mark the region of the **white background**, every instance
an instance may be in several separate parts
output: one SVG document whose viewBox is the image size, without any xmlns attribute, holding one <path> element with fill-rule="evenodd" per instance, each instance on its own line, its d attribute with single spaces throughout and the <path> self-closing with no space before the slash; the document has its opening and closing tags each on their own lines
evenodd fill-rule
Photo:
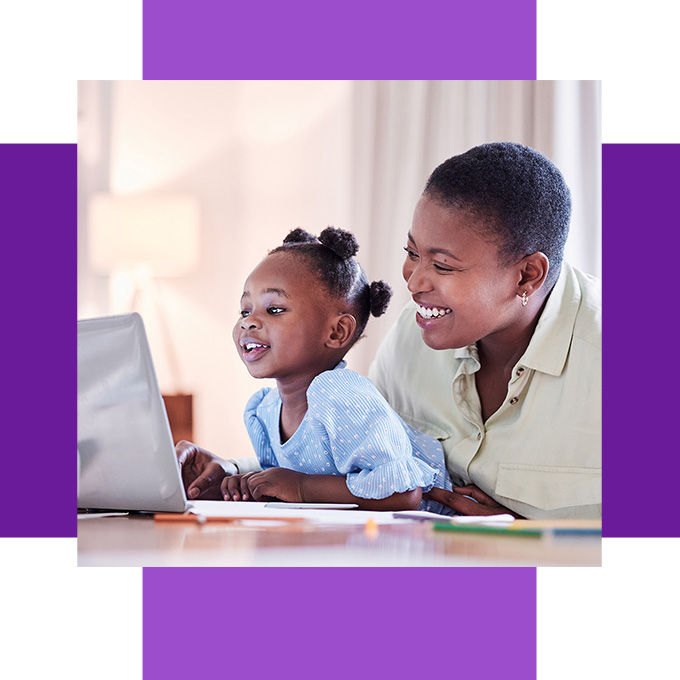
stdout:
<svg viewBox="0 0 680 680">
<path fill-rule="evenodd" d="M 604 678 L 677 677 L 677 613 L 680 609 L 677 579 L 680 539 L 605 539 L 603 569 L 538 569 L 539 679 L 544 680 Z M 51 677 L 57 668 L 67 668 L 69 678 L 90 678 L 97 667 L 96 678 L 142 678 L 141 569 L 76 569 L 75 539 L 1 539 L 0 550 L 2 564 L 0 650 L 4 676 L 14 678 Z M 0 14 L 0 93 L 0 143 L 76 142 L 76 80 L 81 79 L 134 79 L 142 76 L 141 0 L 24 1 L 4 4 Z M 538 76 L 543 79 L 603 79 L 603 140 L 610 143 L 679 142 L 677 67 L 680 60 L 675 33 L 680 17 L 677 2 L 655 0 L 644 2 L 589 0 L 543 0 L 538 3 Z"/>
</svg>

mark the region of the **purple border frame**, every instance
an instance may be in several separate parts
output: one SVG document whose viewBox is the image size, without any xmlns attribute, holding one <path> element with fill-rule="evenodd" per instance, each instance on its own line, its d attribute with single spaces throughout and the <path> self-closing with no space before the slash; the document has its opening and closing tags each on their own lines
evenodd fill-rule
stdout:
<svg viewBox="0 0 680 680">
<path fill-rule="evenodd" d="M 2 188 L 3 314 L 4 401 L 2 422 L 4 431 L 3 490 L 5 506 L 11 509 L 22 508 L 21 512 L 3 513 L 0 529 L 1 537 L 71 537 L 76 535 L 76 214 L 77 200 L 76 145 L 28 145 L 2 144 L 0 148 L 0 184 Z"/>
<path fill-rule="evenodd" d="M 343 680 L 347 678 L 472 677 L 529 680 L 536 677 L 536 570 L 505 568 L 254 568 L 144 569 L 143 587 L 144 680 L 163 680 L 206 673 L 231 677 L 272 676 L 286 680 Z"/>
<path fill-rule="evenodd" d="M 186 594 L 184 611 L 202 623 L 201 650 L 219 650 L 214 661 L 228 672 L 249 671 L 251 659 L 277 658 L 276 675 L 300 678 L 319 676 L 318 668 L 328 668 L 323 677 L 414 672 L 472 673 L 511 678 L 533 678 L 536 672 L 536 571 L 532 569 L 231 569 L 144 569 L 144 678 L 171 677 L 210 666 L 204 659 L 198 667 L 191 642 L 168 655 L 166 642 L 177 638 L 177 591 Z M 144 0 L 144 78 L 152 78 L 364 78 L 437 79 L 536 78 L 536 1 L 461 3 L 429 1 L 412 9 L 390 3 L 344 2 L 332 16 L 319 17 L 318 2 L 215 5 L 214 0 L 197 0 L 190 5 L 176 0 Z M 11 507 L 21 500 L 25 513 L 0 527 L 0 536 L 75 536 L 75 323 L 67 309 L 76 302 L 76 145 L 1 145 L 0 149 L 6 269 L 6 409 L 11 457 L 4 479 Z M 649 246 L 633 239 L 641 227 L 663 235 L 663 252 L 673 253 L 677 232 L 665 228 L 671 221 L 670 199 L 680 155 L 678 145 L 605 145 L 603 152 L 603 198 L 605 239 L 605 536 L 678 536 L 670 511 L 678 463 L 666 423 L 676 400 L 673 390 L 678 368 L 635 370 L 631 347 L 642 345 L 642 336 L 673 340 L 673 320 L 663 296 L 677 287 L 667 262 L 650 268 Z M 653 473 L 665 470 L 661 484 L 654 479 L 654 527 L 633 504 L 636 488 L 630 481 L 646 456 L 663 464 L 650 466 Z M 486 631 L 489 611 L 521 633 L 499 638 L 491 655 L 477 631 Z M 652 386 L 631 389 L 631 375 L 651 377 Z M 633 341 L 621 342 L 630 327 L 643 330 Z M 655 271 L 654 282 L 639 281 L 641 271 Z M 189 588 L 199 582 L 201 593 L 214 594 L 208 602 Z M 422 594 L 408 610 L 404 594 Z M 306 18 L 290 28 L 290 17 L 295 11 Z M 33 510 L 25 500 L 33 495 L 40 499 Z M 482 29 L 484 43 L 495 49 L 478 51 Z M 229 659 L 229 649 L 239 648 L 237 661 Z M 421 616 L 404 619 L 416 606 Z"/>
<path fill-rule="evenodd" d="M 316 0 L 263 0 L 255 3 L 217 2 L 210 0 L 144 0 L 143 13 L 144 79 L 434 79 L 536 79 L 536 0 L 480 0 L 476 2 L 449 0 L 427 0 L 417 3 L 401 3 L 385 0 L 346 0 L 340 3 L 321 3 Z"/>
<path fill-rule="evenodd" d="M 669 304 L 678 287 L 674 261 L 680 248 L 676 195 L 680 164 L 680 144 L 605 144 L 603 148 L 603 235 L 605 241 L 603 275 L 604 303 L 603 422 L 604 444 L 604 485 L 603 536 L 608 537 L 678 537 L 680 532 L 675 514 L 677 481 L 680 477 L 680 449 L 671 426 L 679 402 L 680 362 L 672 355 L 666 360 L 662 353 L 677 346 L 677 302 Z"/>
</svg>

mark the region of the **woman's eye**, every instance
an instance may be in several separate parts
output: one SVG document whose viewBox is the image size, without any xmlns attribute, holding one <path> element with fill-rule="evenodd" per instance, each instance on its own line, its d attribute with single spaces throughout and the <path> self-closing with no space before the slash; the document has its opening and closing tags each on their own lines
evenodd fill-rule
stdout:
<svg viewBox="0 0 680 680">
<path fill-rule="evenodd" d="M 276 315 L 281 313 L 286 310 L 283 309 L 285 308 L 277 307 L 270 307 L 266 310 L 269 314 Z"/>
<path fill-rule="evenodd" d="M 407 246 L 408 247 L 404 247 L 405 252 L 406 252 L 409 259 L 414 260 L 418 258 L 418 256 L 416 252 L 412 249 Z"/>
<path fill-rule="evenodd" d="M 435 270 L 442 272 L 451 273 L 449 272 L 457 271 L 453 268 L 449 267 L 440 265 L 436 263 L 433 264 Z"/>
<path fill-rule="evenodd" d="M 250 311 L 248 310 L 241 310 L 240 315 L 243 318 L 247 317 L 250 313 Z"/>
</svg>

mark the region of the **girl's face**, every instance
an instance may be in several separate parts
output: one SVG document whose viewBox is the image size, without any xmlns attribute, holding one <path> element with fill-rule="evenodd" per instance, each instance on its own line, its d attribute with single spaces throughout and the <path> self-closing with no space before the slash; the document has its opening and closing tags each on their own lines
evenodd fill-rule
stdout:
<svg viewBox="0 0 680 680">
<path fill-rule="evenodd" d="M 333 316 L 327 294 L 315 277 L 297 257 L 283 253 L 274 253 L 263 260 L 250 274 L 244 285 L 240 316 L 233 330 L 233 338 L 240 356 L 252 376 L 258 378 L 274 378 L 285 381 L 313 376 L 334 366 L 330 350 L 324 345 L 330 333 Z"/>
<path fill-rule="evenodd" d="M 474 216 L 444 206 L 435 200 L 423 195 L 417 204 L 406 248 L 407 255 L 403 268 L 403 275 L 414 300 L 419 306 L 415 319 L 421 330 L 423 341 L 433 349 L 460 348 L 481 340 L 511 341 L 521 305 L 516 295 L 521 277 L 519 265 L 502 265 L 497 248 L 474 229 Z"/>
</svg>

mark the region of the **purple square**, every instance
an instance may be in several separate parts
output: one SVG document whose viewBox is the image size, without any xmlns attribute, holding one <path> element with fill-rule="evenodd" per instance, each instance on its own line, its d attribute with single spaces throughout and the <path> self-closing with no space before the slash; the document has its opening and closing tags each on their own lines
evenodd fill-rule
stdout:
<svg viewBox="0 0 680 680">
<path fill-rule="evenodd" d="M 673 263 L 680 247 L 680 224 L 675 196 L 680 176 L 680 145 L 604 144 L 603 149 L 603 222 L 604 252 L 603 281 L 604 391 L 603 398 L 604 470 L 603 535 L 607 537 L 678 537 L 680 533 L 675 515 L 676 484 L 680 476 L 680 447 L 671 429 L 679 402 L 680 364 L 674 355 L 678 342 L 677 271 Z"/>
<path fill-rule="evenodd" d="M 536 570 L 528 568 L 366 568 L 231 568 L 175 569 L 151 568 L 144 569 L 144 680 L 162 680 L 208 674 L 223 677 L 273 676 L 285 680 L 344 680 L 348 678 L 470 677 L 527 680 L 536 677 Z"/>
<path fill-rule="evenodd" d="M 3 428 L 4 444 L 3 467 L 3 499 L 7 508 L 22 507 L 21 512 L 3 515 L 1 537 L 72 537 L 76 535 L 76 227 L 76 145 L 0 145 L 0 170 L 2 174 L 3 300 Z"/>
<path fill-rule="evenodd" d="M 255 3 L 196 0 L 190 3 L 176 0 L 145 0 L 143 8 L 143 74 L 145 79 L 532 79 L 536 76 L 536 0 L 458 2 L 451 0 L 428 0 L 418 3 L 401 3 L 384 0 L 349 0 L 339 3 L 321 3 L 316 0 L 263 1 Z"/>
</svg>

